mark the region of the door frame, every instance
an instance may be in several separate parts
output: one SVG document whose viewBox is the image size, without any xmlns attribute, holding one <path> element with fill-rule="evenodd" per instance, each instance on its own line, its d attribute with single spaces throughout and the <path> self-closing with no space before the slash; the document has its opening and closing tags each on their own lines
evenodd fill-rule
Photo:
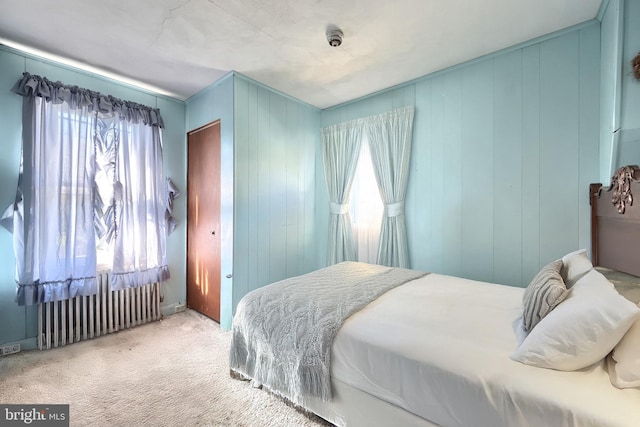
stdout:
<svg viewBox="0 0 640 427">
<path fill-rule="evenodd" d="M 218 258 L 220 277 L 218 277 L 219 288 L 219 304 L 218 317 L 217 321 L 221 323 L 224 315 L 223 310 L 223 294 L 222 290 L 223 284 L 222 280 L 223 276 L 223 264 L 222 259 L 223 255 L 222 222 L 223 224 L 222 215 L 222 179 L 222 127 L 221 120 L 217 119 L 207 123 L 186 133 L 187 152 L 186 161 L 187 203 L 187 223 L 189 218 L 189 191 L 188 187 L 189 179 L 189 139 L 191 135 L 199 132 L 214 126 L 218 126 L 219 150 L 218 160 L 219 178 L 218 182 L 219 188 L 219 197 L 218 226 L 218 230 L 215 230 L 219 244 L 219 254 Z M 189 264 L 189 229 L 187 224 L 187 229 L 185 242 L 186 246 L 185 259 L 185 303 L 189 302 L 189 284 L 188 280 Z"/>
<path fill-rule="evenodd" d="M 221 207 L 220 226 L 221 252 L 221 274 L 220 281 L 221 285 L 220 296 L 221 303 L 220 312 L 220 326 L 222 330 L 230 330 L 232 325 L 233 309 L 233 292 L 234 244 L 234 157 L 234 131 L 233 108 L 223 109 L 221 116 L 217 119 L 206 123 L 220 122 L 221 144 Z M 185 133 L 188 134 L 204 126 L 200 126 Z M 185 276 L 185 295 L 186 293 L 186 274 Z"/>
</svg>

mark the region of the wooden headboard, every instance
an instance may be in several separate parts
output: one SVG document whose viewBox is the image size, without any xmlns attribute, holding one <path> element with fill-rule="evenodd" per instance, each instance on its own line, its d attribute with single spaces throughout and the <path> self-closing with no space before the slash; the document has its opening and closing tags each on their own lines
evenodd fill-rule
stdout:
<svg viewBox="0 0 640 427">
<path fill-rule="evenodd" d="M 617 170 L 609 187 L 605 188 L 600 184 L 590 184 L 592 260 L 594 266 L 604 267 L 634 275 L 640 277 L 640 168 L 636 165 L 623 167 Z"/>
</svg>

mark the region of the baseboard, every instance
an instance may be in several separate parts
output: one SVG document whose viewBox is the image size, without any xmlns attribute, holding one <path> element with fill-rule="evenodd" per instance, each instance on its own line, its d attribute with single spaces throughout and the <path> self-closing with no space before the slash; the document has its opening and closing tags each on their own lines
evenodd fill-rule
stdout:
<svg viewBox="0 0 640 427">
<path fill-rule="evenodd" d="M 182 303 L 173 303 L 171 304 L 165 305 L 160 307 L 160 312 L 163 317 L 172 315 L 186 310 L 186 304 Z"/>
<path fill-rule="evenodd" d="M 20 347 L 20 351 L 34 350 L 38 348 L 37 341 L 37 337 L 32 337 L 34 338 L 29 338 L 21 340 L 8 342 L 6 343 L 0 344 L 0 347 L 11 346 L 18 344 Z"/>
</svg>

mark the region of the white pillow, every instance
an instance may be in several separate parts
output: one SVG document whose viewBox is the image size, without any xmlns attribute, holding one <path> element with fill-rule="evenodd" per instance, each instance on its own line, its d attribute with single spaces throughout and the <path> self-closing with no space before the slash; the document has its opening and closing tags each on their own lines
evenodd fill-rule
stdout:
<svg viewBox="0 0 640 427">
<path fill-rule="evenodd" d="M 590 271 L 593 267 L 592 263 L 588 257 L 585 249 L 581 249 L 570 253 L 562 257 L 563 266 L 562 267 L 560 273 L 568 289 L 572 287 L 578 280 Z"/>
<path fill-rule="evenodd" d="M 618 294 L 614 287 L 601 273 L 592 269 L 573 286 L 566 299 L 545 316 L 533 329 L 511 356 L 512 359 L 529 365 L 566 371 L 578 370 L 594 364 L 604 358 L 620 340 L 640 314 L 640 310 L 637 306 Z"/>
<path fill-rule="evenodd" d="M 615 348 L 608 359 L 608 369 L 611 382 L 615 387 L 622 388 L 631 388 L 640 387 L 640 320 L 638 318 Z"/>
</svg>

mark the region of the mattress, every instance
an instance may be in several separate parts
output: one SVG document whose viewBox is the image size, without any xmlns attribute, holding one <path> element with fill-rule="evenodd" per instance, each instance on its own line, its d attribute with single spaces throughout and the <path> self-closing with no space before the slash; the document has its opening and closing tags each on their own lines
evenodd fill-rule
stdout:
<svg viewBox="0 0 640 427">
<path fill-rule="evenodd" d="M 579 371 L 563 372 L 523 365 L 508 358 L 516 346 L 515 324 L 521 312 L 523 289 L 434 274 L 430 274 L 388 292 L 348 319 L 337 334 L 332 349 L 331 375 L 336 381 L 398 407 L 433 423 L 446 426 L 636 426 L 640 425 L 640 389 L 619 390 L 611 385 L 604 361 Z"/>
</svg>

